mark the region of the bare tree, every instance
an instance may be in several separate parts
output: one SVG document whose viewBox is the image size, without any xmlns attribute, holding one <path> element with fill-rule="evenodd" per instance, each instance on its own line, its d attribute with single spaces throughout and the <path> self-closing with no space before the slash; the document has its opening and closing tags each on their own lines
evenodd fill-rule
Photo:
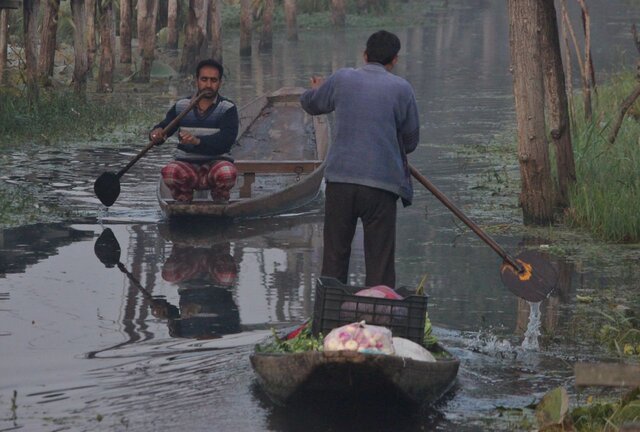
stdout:
<svg viewBox="0 0 640 432">
<path fill-rule="evenodd" d="M 513 82 L 518 133 L 518 154 L 522 184 L 520 200 L 525 224 L 547 224 L 553 221 L 553 194 L 547 141 L 546 137 L 544 113 L 545 93 L 544 89 L 541 50 L 538 31 L 540 27 L 540 0 L 508 0 L 510 32 L 511 69 L 513 73 Z"/>
<path fill-rule="evenodd" d="M 210 14 L 211 32 L 210 30 L 211 38 L 210 57 L 221 62 L 223 57 L 222 42 L 222 23 L 221 16 L 223 4 L 222 0 L 211 0 Z"/>
<path fill-rule="evenodd" d="M 167 48 L 174 49 L 178 48 L 178 30 L 177 26 L 178 16 L 178 0 L 168 0 L 167 28 Z"/>
<path fill-rule="evenodd" d="M 613 122 L 608 137 L 608 142 L 613 145 L 618 134 L 625 116 L 631 107 L 640 96 L 640 60 L 638 60 L 636 66 L 636 79 L 638 83 L 631 93 L 621 104 Z M 635 45 L 640 55 L 640 34 L 639 36 L 635 24 L 632 27 L 632 33 Z"/>
<path fill-rule="evenodd" d="M 251 56 L 252 45 L 252 0 L 240 0 L 241 9 L 240 16 L 240 56 Z"/>
<path fill-rule="evenodd" d="M 152 64 L 155 57 L 155 30 L 158 4 L 158 0 L 137 0 L 138 8 L 137 22 L 138 28 L 138 41 L 141 58 L 140 67 L 136 77 L 136 82 L 150 82 L 150 77 Z"/>
<path fill-rule="evenodd" d="M 297 17 L 297 13 L 296 0 L 284 0 L 284 7 L 285 17 L 287 32 L 287 39 L 291 41 L 298 41 Z"/>
<path fill-rule="evenodd" d="M 188 15 L 188 19 L 185 31 L 185 38 L 180 67 L 180 72 L 188 73 L 194 70 L 196 65 L 203 57 L 205 45 L 206 31 L 206 18 L 207 14 L 205 0 L 189 0 Z"/>
<path fill-rule="evenodd" d="M 109 92 L 113 91 L 113 87 L 115 66 L 115 13 L 113 7 L 113 0 L 98 0 L 99 23 L 100 31 L 100 61 L 98 78 L 97 83 L 97 92 Z"/>
<path fill-rule="evenodd" d="M 332 21 L 333 26 L 341 28 L 345 27 L 346 21 L 346 13 L 345 0 L 331 0 L 330 4 Z M 360 5 L 361 1 L 357 4 Z"/>
<path fill-rule="evenodd" d="M 23 0 L 23 31 L 26 71 L 26 82 L 29 100 L 33 102 L 37 101 L 39 97 L 38 80 L 38 76 L 37 72 L 38 68 L 37 59 L 37 23 L 39 4 L 39 0 Z"/>
<path fill-rule="evenodd" d="M 74 25 L 74 66 L 73 77 L 74 89 L 77 94 L 84 96 L 86 93 L 86 85 L 88 68 L 88 64 L 86 44 L 85 34 L 86 14 L 85 4 L 84 0 L 71 0 L 72 17 Z"/>
<path fill-rule="evenodd" d="M 85 0 L 86 16 L 86 27 L 87 49 L 87 56 L 88 70 L 90 74 L 94 63 L 97 49 L 96 34 L 96 0 Z"/>
<path fill-rule="evenodd" d="M 569 190 L 576 180 L 576 176 L 571 137 L 569 111 L 563 66 L 560 48 L 556 10 L 553 0 L 540 0 L 540 36 L 544 83 L 546 99 L 547 116 L 551 139 L 555 147 L 558 184 L 555 202 L 558 207 L 563 209 L 569 207 Z"/>
<path fill-rule="evenodd" d="M 58 17 L 60 5 L 60 0 L 45 0 L 42 27 L 39 59 L 38 68 L 41 82 L 45 85 L 49 85 L 53 72 L 57 39 Z"/>
<path fill-rule="evenodd" d="M 262 23 L 262 29 L 259 44 L 259 52 L 269 52 L 272 50 L 273 42 L 273 24 L 274 4 L 274 0 L 264 0 L 263 4 Z"/>
<path fill-rule="evenodd" d="M 8 55 L 7 49 L 8 47 L 8 21 L 10 10 L 2 8 L 4 9 L 0 9 L 0 85 L 6 84 L 7 76 L 6 70 Z"/>
<path fill-rule="evenodd" d="M 123 66 L 125 73 L 131 73 L 132 55 L 132 0 L 120 0 L 120 24 L 119 28 L 120 40 L 120 62 Z"/>
</svg>

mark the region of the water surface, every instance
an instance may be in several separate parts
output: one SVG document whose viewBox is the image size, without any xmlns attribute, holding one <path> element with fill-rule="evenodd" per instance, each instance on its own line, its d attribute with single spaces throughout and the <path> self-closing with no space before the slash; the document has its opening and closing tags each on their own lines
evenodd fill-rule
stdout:
<svg viewBox="0 0 640 432">
<path fill-rule="evenodd" d="M 315 280 L 320 269 L 322 245 L 322 198 L 299 213 L 264 220 L 177 227 L 163 220 L 154 195 L 158 171 L 171 155 L 169 146 L 153 150 L 122 178 L 122 194 L 108 213 L 101 208 L 91 189 L 98 173 L 123 166 L 146 143 L 142 127 L 139 142 L 98 142 L 52 149 L 26 148 L 0 154 L 3 181 L 38 186 L 42 201 L 62 203 L 83 216 L 62 223 L 38 225 L 3 231 L 0 241 L 0 429 L 47 430 L 138 430 L 183 429 L 227 431 L 370 430 L 485 430 L 484 418 L 497 415 L 495 407 L 524 407 L 557 385 L 572 386 L 572 362 L 601 355 L 595 348 L 561 342 L 571 326 L 575 291 L 596 289 L 614 281 L 620 285 L 637 283 L 637 273 L 609 280 L 599 275 L 617 272 L 603 264 L 595 276 L 549 255 L 561 274 L 559 289 L 539 306 L 530 304 L 512 295 L 499 280 L 500 257 L 466 230 L 427 191 L 417 188 L 414 205 L 398 212 L 397 283 L 415 287 L 425 274 L 436 335 L 462 362 L 457 385 L 444 400 L 424 412 L 361 416 L 359 412 L 323 404 L 293 411 L 274 407 L 258 390 L 248 359 L 255 343 L 270 334 L 270 328 L 295 324 L 312 315 Z M 396 73 L 407 78 L 415 88 L 422 119 L 420 146 L 409 160 L 468 213 L 483 218 L 477 211 L 477 176 L 490 168 L 460 155 L 460 149 L 485 145 L 514 124 L 505 4 L 497 1 L 458 2 L 424 18 L 426 25 L 395 29 L 404 44 Z M 364 42 L 372 29 L 351 29 L 345 33 L 301 29 L 299 43 L 290 43 L 277 33 L 272 55 L 255 53 L 248 60 L 237 57 L 238 38 L 230 34 L 226 40 L 225 62 L 229 73 L 222 92 L 242 106 L 253 98 L 284 86 L 306 86 L 310 74 L 328 74 L 340 66 L 360 66 Z M 595 68 L 615 71 L 634 49 L 627 26 L 640 16 L 640 8 L 623 1 L 593 1 L 591 6 Z M 108 227 L 121 248 L 119 266 L 105 266 L 94 253 L 95 241 Z M 362 233 L 358 230 L 350 272 L 353 284 L 363 283 Z M 495 235 L 499 243 L 514 253 L 541 240 Z M 184 84 L 169 83 L 161 98 L 168 107 L 173 97 L 186 91 Z M 517 208 L 496 222 L 519 222 Z"/>
</svg>

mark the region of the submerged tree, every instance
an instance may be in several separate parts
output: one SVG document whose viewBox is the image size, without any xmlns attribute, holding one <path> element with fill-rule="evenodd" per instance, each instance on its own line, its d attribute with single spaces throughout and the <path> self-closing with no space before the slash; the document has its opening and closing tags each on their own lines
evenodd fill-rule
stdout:
<svg viewBox="0 0 640 432">
<path fill-rule="evenodd" d="M 113 0 L 98 0 L 98 4 L 100 36 L 100 61 L 97 88 L 97 92 L 108 92 L 113 91 L 113 87 L 115 67 L 115 15 L 113 7 Z"/>
<path fill-rule="evenodd" d="M 138 38 L 140 57 L 141 55 L 140 67 L 136 76 L 136 81 L 145 83 L 150 81 L 151 69 L 153 61 L 155 57 L 155 30 L 158 7 L 158 0 L 137 0 L 137 12 Z"/>
<path fill-rule="evenodd" d="M 46 0 L 44 6 L 44 13 L 42 21 L 42 25 L 40 51 L 38 69 L 40 77 L 40 81 L 45 85 L 50 85 L 50 79 L 53 75 L 54 68 L 55 52 L 57 40 L 58 19 L 60 4 L 60 0 Z"/>
<path fill-rule="evenodd" d="M 541 0 L 540 4 L 541 48 L 548 124 L 547 128 L 550 132 L 550 136 L 555 148 L 557 178 L 558 182 L 555 197 L 555 203 L 557 207 L 564 209 L 569 207 L 569 190 L 576 180 L 576 172 L 572 146 L 570 124 L 570 116 L 558 30 L 558 23 L 554 0 Z"/>
<path fill-rule="evenodd" d="M 541 44 L 539 38 L 541 0 L 508 0 L 511 62 L 518 134 L 518 157 L 522 182 L 520 200 L 525 224 L 547 224 L 553 222 L 553 193 L 544 115 L 545 93 L 543 79 Z"/>
<path fill-rule="evenodd" d="M 123 68 L 126 73 L 130 73 L 132 60 L 132 47 L 131 43 L 132 37 L 132 0 L 120 0 L 120 24 L 119 28 L 120 44 L 120 63 L 125 67 Z"/>
<path fill-rule="evenodd" d="M 210 40 L 210 57 L 219 61 L 222 62 L 223 53 L 222 48 L 222 22 L 221 17 L 223 0 L 211 0 L 211 4 L 209 13 L 210 17 L 209 19 L 211 28 L 210 31 L 211 35 Z"/>
<path fill-rule="evenodd" d="M 189 73 L 193 71 L 199 61 L 203 58 L 206 36 L 206 31 L 207 5 L 204 0 L 189 0 L 188 15 L 188 19 L 185 31 L 185 38 L 180 68 L 180 72 Z"/>
<path fill-rule="evenodd" d="M 26 82 L 28 95 L 29 99 L 33 102 L 38 100 L 39 94 L 37 70 L 37 24 L 38 11 L 40 2 L 39 0 L 23 0 L 23 31 L 26 73 Z"/>
</svg>

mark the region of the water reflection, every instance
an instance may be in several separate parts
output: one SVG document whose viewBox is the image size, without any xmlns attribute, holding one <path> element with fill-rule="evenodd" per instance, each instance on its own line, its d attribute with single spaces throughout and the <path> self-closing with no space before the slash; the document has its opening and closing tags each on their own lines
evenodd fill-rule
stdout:
<svg viewBox="0 0 640 432">
<path fill-rule="evenodd" d="M 230 243 L 226 242 L 203 248 L 175 245 L 172 250 L 162 269 L 162 279 L 176 285 L 180 297 L 178 310 L 171 308 L 154 308 L 153 313 L 155 317 L 168 319 L 169 334 L 174 337 L 185 337 L 203 339 L 220 337 L 221 335 L 241 332 L 238 306 L 234 301 L 230 288 L 236 283 L 238 269 L 230 253 Z"/>
</svg>

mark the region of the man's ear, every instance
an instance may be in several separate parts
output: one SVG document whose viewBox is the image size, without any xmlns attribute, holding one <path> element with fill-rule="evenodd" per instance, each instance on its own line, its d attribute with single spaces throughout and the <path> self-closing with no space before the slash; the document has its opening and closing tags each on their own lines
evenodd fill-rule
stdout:
<svg viewBox="0 0 640 432">
<path fill-rule="evenodd" d="M 368 64 L 368 55 L 366 51 L 366 49 L 363 53 L 363 58 L 366 64 L 367 62 Z"/>
</svg>

